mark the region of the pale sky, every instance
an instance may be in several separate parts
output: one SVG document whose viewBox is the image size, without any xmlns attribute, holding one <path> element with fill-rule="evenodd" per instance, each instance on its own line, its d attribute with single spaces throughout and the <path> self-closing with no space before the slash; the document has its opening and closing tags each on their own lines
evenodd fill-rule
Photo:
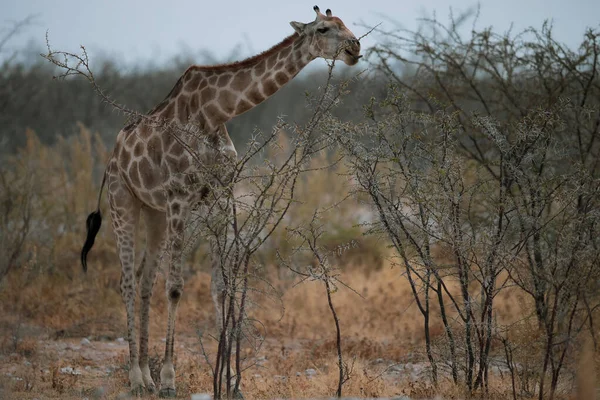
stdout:
<svg viewBox="0 0 600 400">
<path fill-rule="evenodd" d="M 318 3 L 323 0 L 297 1 L 273 0 L 255 1 L 156 0 L 0 0 L 0 39 L 14 21 L 22 20 L 29 15 L 36 14 L 34 22 L 6 45 L 4 51 L 25 47 L 30 44 L 38 46 L 37 50 L 45 48 L 45 33 L 47 29 L 54 49 L 76 51 L 79 45 L 85 45 L 91 57 L 111 56 L 118 59 L 125 65 L 148 65 L 167 62 L 177 55 L 196 55 L 205 49 L 224 59 L 236 45 L 242 45 L 236 59 L 241 59 L 267 49 L 293 32 L 289 21 L 309 22 L 314 19 L 313 5 L 316 1 L 322 11 L 330 7 L 334 15 L 339 16 L 358 37 L 367 31 L 357 24 L 363 23 L 371 25 L 382 23 L 382 29 L 392 29 L 396 20 L 403 28 L 416 29 L 419 18 L 436 14 L 439 20 L 447 22 L 450 6 L 457 12 L 476 6 L 477 2 L 468 0 L 425 0 L 417 1 L 387 0 L 330 0 L 326 3 Z M 481 15 L 477 26 L 481 28 L 492 25 L 497 32 L 505 32 L 513 22 L 516 31 L 532 26 L 540 28 L 544 19 L 553 19 L 556 38 L 572 46 L 580 43 L 585 27 L 600 28 L 600 0 L 480 0 Z M 378 40 L 376 34 L 362 40 L 363 47 L 368 47 Z"/>
</svg>

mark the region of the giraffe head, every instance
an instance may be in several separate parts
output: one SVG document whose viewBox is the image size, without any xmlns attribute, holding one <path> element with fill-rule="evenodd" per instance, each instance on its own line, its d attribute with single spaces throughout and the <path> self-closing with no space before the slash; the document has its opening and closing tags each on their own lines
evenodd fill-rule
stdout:
<svg viewBox="0 0 600 400">
<path fill-rule="evenodd" d="M 327 9 L 325 14 L 321 13 L 318 6 L 315 5 L 316 19 L 310 23 L 290 22 L 291 25 L 298 34 L 306 36 L 310 54 L 315 57 L 320 57 L 326 59 L 341 59 L 348 65 L 355 65 L 362 56 L 360 54 L 360 43 L 353 33 L 346 27 L 342 20 L 337 17 L 332 16 L 331 10 Z"/>
</svg>

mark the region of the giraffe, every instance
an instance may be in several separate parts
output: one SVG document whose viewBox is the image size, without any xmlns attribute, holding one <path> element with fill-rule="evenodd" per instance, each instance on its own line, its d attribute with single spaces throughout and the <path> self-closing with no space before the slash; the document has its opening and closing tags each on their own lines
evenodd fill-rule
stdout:
<svg viewBox="0 0 600 400">
<path fill-rule="evenodd" d="M 148 365 L 148 341 L 149 307 L 158 266 L 163 254 L 168 267 L 166 286 L 168 313 L 165 352 L 160 377 L 159 396 L 176 397 L 175 376 L 173 360 L 176 311 L 183 292 L 184 281 L 182 275 L 184 227 L 187 218 L 209 194 L 211 185 L 196 184 L 203 178 L 198 172 L 199 165 L 217 165 L 236 158 L 237 154 L 224 123 L 263 102 L 299 73 L 308 63 L 317 58 L 342 60 L 348 65 L 355 65 L 361 57 L 359 40 L 329 8 L 324 15 L 315 5 L 316 19 L 309 23 L 289 22 L 295 32 L 265 52 L 239 62 L 210 66 L 190 66 L 180 78 L 165 99 L 145 116 L 126 126 L 118 133 L 114 150 L 108 161 L 99 194 L 97 209 L 87 217 L 87 237 L 81 253 L 82 270 L 87 271 L 87 257 L 101 225 L 100 198 L 106 184 L 112 224 L 122 269 L 120 288 L 126 310 L 129 351 L 129 378 L 131 390 L 137 394 L 157 391 Z M 136 234 L 141 213 L 146 225 L 146 245 L 140 265 L 136 273 L 134 261 Z M 219 283 L 213 266 L 211 293 L 219 316 Z M 135 314 L 136 284 L 140 286 L 139 341 Z M 195 128 L 202 137 L 173 134 L 174 128 Z"/>
</svg>

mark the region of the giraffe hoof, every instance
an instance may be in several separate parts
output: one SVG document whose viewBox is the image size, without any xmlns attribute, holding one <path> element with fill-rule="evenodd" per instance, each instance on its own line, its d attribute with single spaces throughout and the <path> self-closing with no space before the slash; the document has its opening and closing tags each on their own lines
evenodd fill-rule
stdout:
<svg viewBox="0 0 600 400">
<path fill-rule="evenodd" d="M 130 389 L 131 396 L 136 397 L 141 397 L 144 395 L 145 389 L 143 385 L 137 385 L 133 387 Z"/>
<path fill-rule="evenodd" d="M 146 392 L 149 394 L 155 394 L 157 391 L 155 385 L 151 384 L 153 385 L 146 385 Z"/>
<path fill-rule="evenodd" d="M 162 398 L 175 398 L 176 396 L 176 390 L 173 388 L 161 388 L 159 392 L 159 397 Z"/>
</svg>

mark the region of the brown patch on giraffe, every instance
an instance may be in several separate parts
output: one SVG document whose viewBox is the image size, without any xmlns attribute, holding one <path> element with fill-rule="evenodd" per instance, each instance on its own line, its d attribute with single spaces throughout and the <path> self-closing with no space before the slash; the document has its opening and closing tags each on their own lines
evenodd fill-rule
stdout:
<svg viewBox="0 0 600 400">
<path fill-rule="evenodd" d="M 133 186 L 135 187 L 139 187 L 140 185 L 139 167 L 139 163 L 135 160 L 130 166 L 130 167 L 127 174 L 129 177 Z"/>
<path fill-rule="evenodd" d="M 196 89 L 200 83 L 202 76 L 198 73 L 191 73 L 189 74 L 194 76 L 193 77 L 185 86 L 185 90 L 189 92 L 196 90 Z"/>
<path fill-rule="evenodd" d="M 143 184 L 146 189 L 151 189 L 157 186 L 159 182 L 158 178 L 150 163 L 147 158 L 143 158 L 139 164 L 139 171 L 141 178 Z"/>
<path fill-rule="evenodd" d="M 279 53 L 278 59 L 279 58 L 281 60 L 287 58 L 290 53 L 291 53 L 292 47 L 290 46 L 285 48 Z"/>
<path fill-rule="evenodd" d="M 284 62 L 280 60 L 281 61 L 278 61 L 274 68 L 276 70 L 281 70 L 284 66 Z"/>
<path fill-rule="evenodd" d="M 136 157 L 140 157 L 142 156 L 144 151 L 143 146 L 141 142 L 137 142 L 134 148 L 134 156 Z"/>
<path fill-rule="evenodd" d="M 261 92 L 259 89 L 257 84 L 255 84 L 247 91 L 246 96 L 246 98 L 255 105 L 261 103 L 265 98 L 265 97 Z"/>
<path fill-rule="evenodd" d="M 176 156 L 180 156 L 184 154 L 184 149 L 183 145 L 178 142 L 179 141 L 174 141 L 170 148 L 168 152 L 171 155 Z"/>
<path fill-rule="evenodd" d="M 199 104 L 198 94 L 197 93 L 193 93 L 190 97 L 190 103 L 191 113 L 195 113 L 197 111 Z"/>
<path fill-rule="evenodd" d="M 162 141 L 162 148 L 164 149 L 168 149 L 174 141 L 175 140 L 172 136 L 172 133 L 168 132 L 164 132 L 160 137 Z"/>
<path fill-rule="evenodd" d="M 295 64 L 291 63 L 287 63 L 289 64 L 286 64 L 285 69 L 289 74 L 293 76 L 298 70 Z"/>
<path fill-rule="evenodd" d="M 275 55 L 271 55 L 266 61 L 266 65 L 267 69 L 272 70 L 275 65 L 277 61 L 277 54 L 273 54 Z"/>
<path fill-rule="evenodd" d="M 249 70 L 243 70 L 238 72 L 231 83 L 230 87 L 234 90 L 238 91 L 242 91 L 246 89 L 250 83 L 251 81 L 251 71 Z"/>
<path fill-rule="evenodd" d="M 188 69 L 199 71 L 204 71 L 212 73 L 228 70 L 231 71 L 256 66 L 259 62 L 272 55 L 275 54 L 298 41 L 302 42 L 303 40 L 296 32 L 286 38 L 282 41 L 264 52 L 241 61 L 232 63 L 208 66 L 193 66 Z"/>
<path fill-rule="evenodd" d="M 174 116 L 175 110 L 175 104 L 174 102 L 170 102 L 166 109 L 161 113 L 161 117 L 165 119 L 166 120 L 172 120 Z"/>
<path fill-rule="evenodd" d="M 272 79 L 268 79 L 264 81 L 262 85 L 264 94 L 267 96 L 270 96 L 275 93 L 278 89 L 278 87 L 276 83 Z"/>
<path fill-rule="evenodd" d="M 275 79 L 278 85 L 282 86 L 283 85 L 289 80 L 289 78 L 285 73 L 280 71 L 281 72 L 277 72 L 275 76 Z"/>
<path fill-rule="evenodd" d="M 212 76 L 208 79 L 208 82 L 209 84 L 214 86 L 216 83 L 218 79 L 218 76 L 216 75 Z"/>
<path fill-rule="evenodd" d="M 184 172 L 188 170 L 189 166 L 190 166 L 189 157 L 186 156 L 179 158 L 178 169 L 180 172 Z"/>
<path fill-rule="evenodd" d="M 200 100 L 203 105 L 211 101 L 215 98 L 216 92 L 216 90 L 212 87 L 206 87 L 205 89 L 200 92 Z"/>
<path fill-rule="evenodd" d="M 181 208 L 180 204 L 175 202 L 176 203 L 172 203 L 170 207 L 170 210 L 173 215 L 177 215 L 180 213 L 181 209 Z"/>
<path fill-rule="evenodd" d="M 114 192 L 114 193 L 110 198 L 115 206 L 119 208 L 121 208 L 127 205 L 127 197 L 125 192 L 121 190 L 119 190 Z"/>
<path fill-rule="evenodd" d="M 189 119 L 189 100 L 188 96 L 184 95 L 180 95 L 177 101 L 177 110 L 178 118 L 181 123 L 187 123 Z"/>
<path fill-rule="evenodd" d="M 202 80 L 199 85 L 197 90 L 199 91 L 203 89 L 208 86 L 208 79 L 202 79 Z"/>
<path fill-rule="evenodd" d="M 138 131 L 139 137 L 143 140 L 147 140 L 150 136 L 152 133 L 151 129 L 149 127 L 146 123 L 143 123 L 138 126 Z"/>
<path fill-rule="evenodd" d="M 254 69 L 254 72 L 256 76 L 261 76 L 264 74 L 266 67 L 266 61 L 263 59 L 258 63 Z"/>
<path fill-rule="evenodd" d="M 222 90 L 219 95 L 218 102 L 221 108 L 225 113 L 230 114 L 235 110 L 236 102 L 236 95 L 228 90 Z"/>
<path fill-rule="evenodd" d="M 152 192 L 152 197 L 155 205 L 161 205 L 164 204 L 166 201 L 166 197 L 164 193 L 164 190 L 160 189 L 159 190 Z"/>
<path fill-rule="evenodd" d="M 148 154 L 153 164 L 157 166 L 160 165 L 161 159 L 162 147 L 162 143 L 159 137 L 156 135 L 149 140 L 147 144 L 147 148 Z"/>
<path fill-rule="evenodd" d="M 177 168 L 178 168 L 179 163 L 179 159 L 169 154 L 165 158 L 166 163 L 172 173 L 175 172 L 179 172 Z"/>
<path fill-rule="evenodd" d="M 219 77 L 217 84 L 220 87 L 226 87 L 229 83 L 231 80 L 233 76 L 232 74 L 224 74 Z"/>
<path fill-rule="evenodd" d="M 235 112 L 236 115 L 239 115 L 245 112 L 253 107 L 253 104 L 243 99 L 240 99 L 236 107 Z"/>
<path fill-rule="evenodd" d="M 227 121 L 228 120 L 228 116 L 221 111 L 219 107 L 214 104 L 210 104 L 206 106 L 205 105 L 206 114 L 208 118 L 212 121 L 213 125 L 214 126 L 218 125 Z"/>
</svg>

